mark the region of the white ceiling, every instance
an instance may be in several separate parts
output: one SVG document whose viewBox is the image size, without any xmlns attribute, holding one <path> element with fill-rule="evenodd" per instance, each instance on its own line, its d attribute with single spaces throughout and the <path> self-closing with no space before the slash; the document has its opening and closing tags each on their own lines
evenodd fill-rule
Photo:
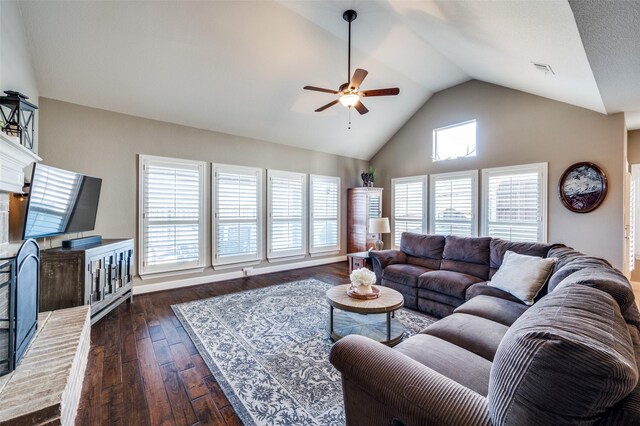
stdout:
<svg viewBox="0 0 640 426">
<path fill-rule="evenodd" d="M 430 1 L 261 1 L 161 2 L 67 2 L 29 1 L 20 3 L 32 52 L 32 57 L 41 96 L 149 118 L 368 160 L 435 92 L 471 79 L 478 79 L 603 112 L 605 107 L 584 49 L 572 10 L 567 1 L 434 2 Z M 352 66 L 369 70 L 362 89 L 400 87 L 400 96 L 364 99 L 371 113 L 361 116 L 352 112 L 352 130 L 347 130 L 349 112 L 339 104 L 319 114 L 312 111 L 332 100 L 332 95 L 301 90 L 305 84 L 337 89 L 347 78 L 347 25 L 342 19 L 343 10 L 355 8 L 359 16 L 353 24 Z M 545 75 L 532 67 L 534 61 L 552 65 L 555 75 Z"/>
</svg>

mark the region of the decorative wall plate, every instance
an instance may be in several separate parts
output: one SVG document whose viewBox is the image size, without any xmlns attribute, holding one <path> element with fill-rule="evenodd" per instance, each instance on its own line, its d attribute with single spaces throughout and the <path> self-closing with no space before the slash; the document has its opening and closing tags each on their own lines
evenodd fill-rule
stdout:
<svg viewBox="0 0 640 426">
<path fill-rule="evenodd" d="M 586 213 L 592 211 L 598 207 L 605 198 L 607 191 L 607 179 L 605 174 L 601 168 L 595 164 L 590 162 L 579 162 L 568 167 L 560 179 L 558 186 L 559 197 L 566 208 L 577 213 Z"/>
</svg>

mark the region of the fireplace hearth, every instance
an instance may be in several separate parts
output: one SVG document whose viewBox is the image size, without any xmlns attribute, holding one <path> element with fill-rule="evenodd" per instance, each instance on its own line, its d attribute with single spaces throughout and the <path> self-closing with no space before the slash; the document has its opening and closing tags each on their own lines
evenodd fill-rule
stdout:
<svg viewBox="0 0 640 426">
<path fill-rule="evenodd" d="M 0 259 L 0 376 L 12 372 L 24 354 L 36 332 L 38 312 L 39 273 L 40 251 L 35 240 L 26 240 L 21 246 L 15 256 Z"/>
</svg>

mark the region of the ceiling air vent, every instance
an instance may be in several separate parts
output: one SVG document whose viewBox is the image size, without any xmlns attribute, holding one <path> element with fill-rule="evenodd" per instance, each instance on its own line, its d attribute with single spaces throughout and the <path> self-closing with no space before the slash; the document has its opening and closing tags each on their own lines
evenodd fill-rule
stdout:
<svg viewBox="0 0 640 426">
<path fill-rule="evenodd" d="M 548 74 L 555 75 L 554 71 L 553 70 L 550 65 L 546 64 L 533 62 L 533 66 L 539 71 L 545 73 L 543 74 Z"/>
</svg>

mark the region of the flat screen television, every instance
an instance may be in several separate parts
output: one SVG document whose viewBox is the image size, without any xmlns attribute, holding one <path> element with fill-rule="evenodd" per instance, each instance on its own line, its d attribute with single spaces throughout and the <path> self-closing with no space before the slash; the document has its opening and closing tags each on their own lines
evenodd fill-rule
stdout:
<svg viewBox="0 0 640 426">
<path fill-rule="evenodd" d="M 101 187 L 102 179 L 88 176 L 42 164 L 36 164 L 33 170 L 23 229 L 23 239 L 46 237 L 64 234 L 90 231 L 94 229 Z"/>
</svg>

